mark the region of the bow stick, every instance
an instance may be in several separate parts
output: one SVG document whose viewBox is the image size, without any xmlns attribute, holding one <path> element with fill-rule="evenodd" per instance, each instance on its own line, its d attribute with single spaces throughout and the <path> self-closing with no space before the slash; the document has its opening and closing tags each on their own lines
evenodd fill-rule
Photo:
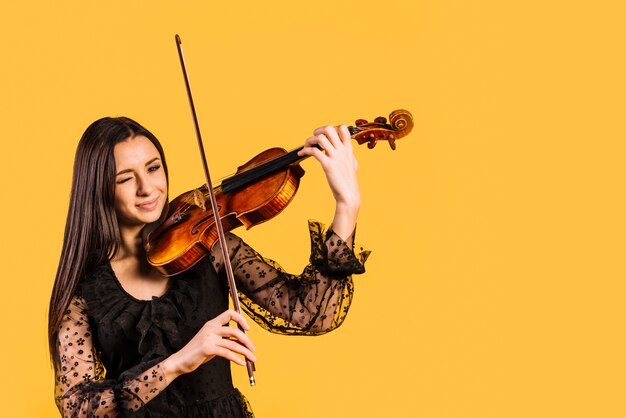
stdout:
<svg viewBox="0 0 626 418">
<path fill-rule="evenodd" d="M 241 314 L 241 308 L 231 263 L 230 262 L 227 245 L 216 199 L 211 180 L 196 112 L 186 69 L 182 48 L 182 41 L 177 33 L 175 38 L 186 88 L 196 133 L 199 148 L 203 165 L 207 188 L 209 192 L 215 223 L 217 227 L 218 237 L 221 249 L 223 260 L 223 265 L 227 275 L 231 297 L 235 311 Z M 249 378 L 250 385 L 255 386 L 256 382 L 254 377 L 255 365 L 246 357 L 246 366 Z M 245 334 L 245 330 L 238 324 L 239 329 Z"/>
</svg>

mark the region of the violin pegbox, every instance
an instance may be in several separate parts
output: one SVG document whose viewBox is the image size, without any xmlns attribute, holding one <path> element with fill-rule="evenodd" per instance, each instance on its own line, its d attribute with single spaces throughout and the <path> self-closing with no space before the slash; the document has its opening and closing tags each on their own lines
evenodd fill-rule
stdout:
<svg viewBox="0 0 626 418">
<path fill-rule="evenodd" d="M 392 112 L 389 116 L 389 124 L 385 117 L 380 116 L 375 118 L 374 122 L 369 122 L 364 119 L 359 119 L 355 121 L 355 127 L 348 127 L 352 137 L 356 140 L 359 145 L 366 143 L 369 149 L 373 149 L 379 140 L 387 140 L 392 150 L 396 150 L 396 140 L 407 135 L 412 129 L 414 125 L 411 113 L 406 110 L 400 109 Z"/>
</svg>

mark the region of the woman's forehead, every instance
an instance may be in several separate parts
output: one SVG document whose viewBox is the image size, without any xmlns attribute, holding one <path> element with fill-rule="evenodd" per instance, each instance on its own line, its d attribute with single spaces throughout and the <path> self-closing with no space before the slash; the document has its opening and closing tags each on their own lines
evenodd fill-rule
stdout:
<svg viewBox="0 0 626 418">
<path fill-rule="evenodd" d="M 117 171 L 121 170 L 139 165 L 142 166 L 148 162 L 157 158 L 161 158 L 158 150 L 150 140 L 144 136 L 138 135 L 116 144 L 114 150 L 114 154 Z"/>
</svg>

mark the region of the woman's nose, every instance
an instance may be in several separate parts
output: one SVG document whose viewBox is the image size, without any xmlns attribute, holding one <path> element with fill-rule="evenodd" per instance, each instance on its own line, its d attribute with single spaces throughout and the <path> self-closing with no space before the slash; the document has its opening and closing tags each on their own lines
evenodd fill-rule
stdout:
<svg viewBox="0 0 626 418">
<path fill-rule="evenodd" d="M 137 194 L 139 195 L 146 196 L 150 195 L 154 187 L 153 186 L 150 180 L 147 176 L 143 175 L 138 177 L 138 185 Z"/>
</svg>

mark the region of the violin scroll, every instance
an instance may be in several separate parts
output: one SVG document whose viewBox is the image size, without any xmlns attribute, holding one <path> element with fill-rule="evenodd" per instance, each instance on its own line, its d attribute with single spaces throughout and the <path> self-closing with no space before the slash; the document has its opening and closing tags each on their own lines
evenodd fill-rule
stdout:
<svg viewBox="0 0 626 418">
<path fill-rule="evenodd" d="M 369 122 L 364 119 L 360 119 L 356 120 L 355 127 L 350 126 L 348 128 L 352 136 L 359 145 L 366 143 L 369 149 L 374 148 L 379 140 L 387 140 L 392 150 L 396 149 L 396 140 L 409 134 L 414 126 L 413 117 L 409 111 L 403 109 L 399 109 L 392 112 L 389 116 L 389 124 L 385 117 L 380 116 L 375 118 L 374 122 Z"/>
</svg>

